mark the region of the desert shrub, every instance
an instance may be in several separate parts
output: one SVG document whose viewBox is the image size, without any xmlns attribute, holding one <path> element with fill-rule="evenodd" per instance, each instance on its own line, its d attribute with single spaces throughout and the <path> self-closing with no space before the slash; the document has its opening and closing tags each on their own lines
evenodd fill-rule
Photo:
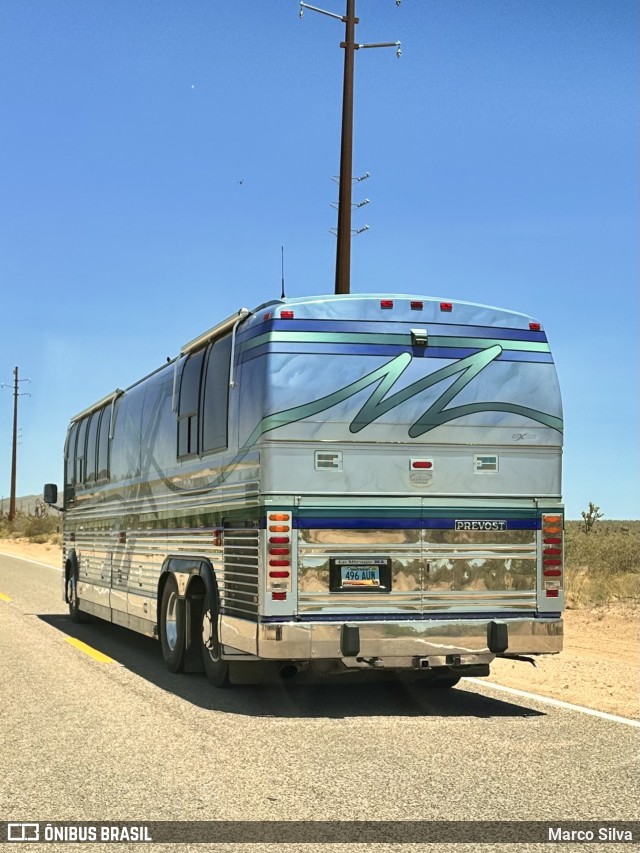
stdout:
<svg viewBox="0 0 640 853">
<path fill-rule="evenodd" d="M 579 522 L 568 522 L 565 533 L 565 556 L 567 568 L 585 568 L 591 572 L 618 573 L 640 573 L 640 524 L 636 522 L 611 522 L 602 524 L 586 535 Z"/>
<path fill-rule="evenodd" d="M 638 603 L 640 598 L 640 522 L 601 522 L 586 534 L 582 522 L 567 522 L 565 534 L 565 552 L 566 566 L 565 581 L 568 603 L 573 606 L 597 606 L 619 602 Z"/>
<path fill-rule="evenodd" d="M 60 518 L 53 516 L 38 517 L 30 515 L 17 514 L 15 519 L 11 523 L 4 519 L 0 529 L 0 536 L 11 538 L 26 538 L 32 541 L 49 541 L 52 535 L 59 534 L 60 526 Z"/>
</svg>

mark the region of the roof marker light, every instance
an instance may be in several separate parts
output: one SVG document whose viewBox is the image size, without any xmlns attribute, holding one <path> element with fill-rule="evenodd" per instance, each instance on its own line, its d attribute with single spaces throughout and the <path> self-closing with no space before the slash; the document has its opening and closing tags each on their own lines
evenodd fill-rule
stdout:
<svg viewBox="0 0 640 853">
<path fill-rule="evenodd" d="M 444 312 L 451 312 L 453 308 L 453 307 L 452 303 L 448 302 L 441 302 L 440 305 L 440 310 Z"/>
<path fill-rule="evenodd" d="M 530 322 L 529 325 L 529 329 L 532 331 L 541 331 L 541 324 L 537 322 Z"/>
<path fill-rule="evenodd" d="M 392 309 L 394 305 L 393 300 L 389 300 L 387 299 L 385 300 L 381 300 L 380 303 L 380 307 L 383 309 Z"/>
<path fill-rule="evenodd" d="M 422 310 L 424 306 L 422 301 L 411 301 L 410 306 L 412 310 Z"/>
<path fill-rule="evenodd" d="M 294 312 L 290 310 L 282 310 L 280 314 L 281 319 L 294 319 Z"/>
</svg>

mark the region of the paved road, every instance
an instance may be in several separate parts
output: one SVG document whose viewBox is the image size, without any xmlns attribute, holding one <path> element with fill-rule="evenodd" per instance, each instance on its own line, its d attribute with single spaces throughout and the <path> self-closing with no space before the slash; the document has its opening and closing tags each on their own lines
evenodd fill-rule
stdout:
<svg viewBox="0 0 640 853">
<path fill-rule="evenodd" d="M 0 556 L 0 660 L 2 711 L 0 718 L 0 819 L 24 821 L 175 820 L 600 820 L 636 820 L 638 729 L 528 700 L 501 697 L 479 682 L 470 682 L 442 694 L 418 685 L 261 686 L 216 690 L 200 675 L 174 675 L 165 670 L 157 642 L 104 623 L 75 625 L 66 618 L 58 571 L 18 559 Z M 79 639 L 113 659 L 112 663 L 99 662 L 67 642 L 69 637 Z M 164 849 L 153 845 L 137 845 L 136 851 Z"/>
</svg>

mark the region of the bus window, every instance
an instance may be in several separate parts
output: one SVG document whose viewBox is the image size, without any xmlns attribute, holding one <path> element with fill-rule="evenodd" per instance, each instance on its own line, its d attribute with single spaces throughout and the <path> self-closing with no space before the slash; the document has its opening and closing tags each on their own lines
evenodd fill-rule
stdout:
<svg viewBox="0 0 640 853">
<path fill-rule="evenodd" d="M 74 482 L 75 456 L 75 451 L 78 425 L 75 422 L 70 428 L 67 439 L 67 445 L 65 449 L 65 486 L 71 486 Z"/>
<path fill-rule="evenodd" d="M 208 358 L 204 383 L 203 426 L 203 452 L 227 448 L 228 442 L 227 427 L 231 340 L 230 335 L 215 342 L 210 349 Z"/>
<path fill-rule="evenodd" d="M 184 365 L 181 379 L 178 418 L 178 457 L 196 454 L 198 450 L 199 401 L 200 387 L 204 350 L 200 351 L 190 355 Z"/>
<path fill-rule="evenodd" d="M 97 442 L 98 428 L 101 411 L 99 410 L 91 415 L 87 432 L 86 471 L 84 480 L 88 483 L 95 483 L 96 477 L 96 464 Z"/>
<path fill-rule="evenodd" d="M 109 436 L 111 420 L 112 404 L 103 409 L 99 429 L 97 451 L 97 482 L 103 482 L 109 479 Z"/>
<path fill-rule="evenodd" d="M 81 484 L 85 481 L 86 463 L 86 437 L 88 418 L 84 418 L 80 423 L 78 427 L 77 440 L 75 451 L 75 473 L 74 484 Z"/>
</svg>

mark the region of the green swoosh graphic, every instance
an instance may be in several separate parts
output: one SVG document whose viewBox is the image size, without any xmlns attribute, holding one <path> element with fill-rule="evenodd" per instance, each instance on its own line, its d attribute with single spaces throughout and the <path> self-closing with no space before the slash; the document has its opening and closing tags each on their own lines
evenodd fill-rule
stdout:
<svg viewBox="0 0 640 853">
<path fill-rule="evenodd" d="M 461 374 L 409 429 L 409 437 L 416 437 L 448 421 L 478 412 L 498 411 L 519 414 L 560 431 L 564 427 L 560 418 L 527 407 L 506 403 L 487 403 L 471 404 L 451 409 L 444 409 L 485 367 L 499 357 L 503 347 L 497 344 L 451 364 L 408 386 L 385 399 L 386 396 L 412 360 L 410 353 L 403 353 L 355 382 L 318 400 L 282 411 L 263 418 L 258 424 L 247 441 L 245 447 L 254 443 L 260 435 L 272 430 L 318 414 L 342 402 L 370 385 L 378 383 L 370 397 L 354 418 L 350 426 L 351 433 L 358 432 L 392 409 L 424 390 L 455 375 Z"/>
<path fill-rule="evenodd" d="M 372 385 L 378 383 L 372 394 L 354 418 L 350 426 L 351 433 L 357 433 L 387 412 L 424 390 L 457 374 L 458 378 L 443 392 L 408 430 L 409 437 L 415 438 L 446 422 L 480 412 L 506 412 L 520 415 L 562 432 L 563 423 L 561 418 L 527 407 L 509 403 L 495 402 L 467 404 L 449 409 L 445 408 L 474 378 L 500 355 L 503 350 L 501 344 L 494 345 L 448 365 L 384 399 L 413 359 L 411 354 L 403 353 L 360 379 L 318 400 L 288 409 L 262 418 L 226 469 L 212 480 L 209 487 L 214 487 L 223 482 L 246 455 L 262 434 L 318 414 L 340 403 Z"/>
</svg>

